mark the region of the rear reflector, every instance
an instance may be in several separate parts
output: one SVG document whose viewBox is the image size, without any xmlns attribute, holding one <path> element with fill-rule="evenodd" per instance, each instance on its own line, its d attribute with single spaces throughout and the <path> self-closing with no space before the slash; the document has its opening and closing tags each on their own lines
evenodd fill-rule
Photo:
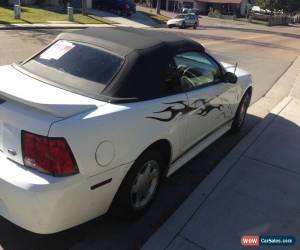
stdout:
<svg viewBox="0 0 300 250">
<path fill-rule="evenodd" d="M 23 161 L 25 166 L 33 168 L 45 173 L 50 174 L 56 176 L 65 176 L 72 175 L 78 173 L 78 168 L 75 160 L 70 148 L 68 144 L 64 138 L 52 138 L 38 135 L 24 131 L 22 131 L 22 143 Z"/>
<path fill-rule="evenodd" d="M 93 190 L 107 184 L 111 182 L 112 180 L 112 178 L 108 179 L 104 181 L 99 183 L 92 186 L 91 187 L 90 189 Z"/>
</svg>

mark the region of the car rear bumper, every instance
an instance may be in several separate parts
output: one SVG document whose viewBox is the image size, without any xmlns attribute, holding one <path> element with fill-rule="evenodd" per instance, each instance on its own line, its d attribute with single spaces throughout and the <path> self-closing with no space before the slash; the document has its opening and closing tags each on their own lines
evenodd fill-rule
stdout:
<svg viewBox="0 0 300 250">
<path fill-rule="evenodd" d="M 9 160 L 0 151 L 0 215 L 17 225 L 30 231 L 41 234 L 48 234 L 58 232 L 77 225 L 104 214 L 108 209 L 115 193 L 121 180 L 115 172 L 115 180 L 102 187 L 92 190 L 92 186 L 102 181 L 110 175 L 109 173 L 91 178 L 87 178 L 80 174 L 68 177 L 56 177 L 45 175 L 29 169 Z"/>
</svg>

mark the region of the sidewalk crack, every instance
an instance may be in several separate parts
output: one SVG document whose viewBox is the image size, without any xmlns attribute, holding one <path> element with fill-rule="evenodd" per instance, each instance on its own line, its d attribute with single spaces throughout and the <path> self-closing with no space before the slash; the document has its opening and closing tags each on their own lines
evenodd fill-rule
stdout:
<svg viewBox="0 0 300 250">
<path fill-rule="evenodd" d="M 194 245 L 202 249 L 202 250 L 206 250 L 206 248 L 202 246 L 201 246 L 197 243 L 181 235 L 176 236 L 180 238 L 181 238 L 186 241 L 192 244 L 193 245 Z"/>
<path fill-rule="evenodd" d="M 251 160 L 261 163 L 263 163 L 265 167 L 270 167 L 279 169 L 293 174 L 300 175 L 300 173 L 296 171 L 288 169 L 278 165 L 271 163 L 258 159 L 245 155 L 243 157 L 248 159 Z"/>
</svg>

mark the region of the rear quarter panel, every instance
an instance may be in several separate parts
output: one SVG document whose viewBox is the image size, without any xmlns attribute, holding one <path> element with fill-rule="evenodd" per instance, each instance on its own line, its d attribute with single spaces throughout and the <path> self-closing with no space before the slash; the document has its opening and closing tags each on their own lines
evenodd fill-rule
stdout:
<svg viewBox="0 0 300 250">
<path fill-rule="evenodd" d="M 157 112 L 166 108 L 165 102 L 186 99 L 185 93 L 176 96 L 157 99 L 150 101 L 145 101 L 127 104 L 107 104 L 91 112 L 87 112 L 55 123 L 51 126 L 49 136 L 54 137 L 64 137 L 68 141 L 79 167 L 81 173 L 90 176 L 101 173 L 128 163 L 132 163 L 147 147 L 156 141 L 162 139 L 168 140 L 172 146 L 172 156 L 175 157 L 180 154 L 182 138 L 186 127 L 186 119 L 182 119 L 179 115 L 170 121 L 164 122 L 148 118 Z M 112 160 L 108 165 L 101 166 L 97 163 L 96 156 L 96 152 L 99 145 L 104 141 L 109 142 L 113 145 Z M 169 112 L 158 114 L 156 116 L 168 118 L 170 116 Z"/>
</svg>

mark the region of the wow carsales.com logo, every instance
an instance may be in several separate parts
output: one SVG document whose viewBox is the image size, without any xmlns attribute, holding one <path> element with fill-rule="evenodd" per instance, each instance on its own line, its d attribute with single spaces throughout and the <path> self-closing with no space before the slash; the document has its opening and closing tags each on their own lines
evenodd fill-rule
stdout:
<svg viewBox="0 0 300 250">
<path fill-rule="evenodd" d="M 295 237 L 291 236 L 267 236 L 247 235 L 243 235 L 245 236 L 241 236 L 240 242 L 242 246 L 247 247 L 269 246 L 287 246 L 294 245 L 295 243 Z"/>
</svg>

